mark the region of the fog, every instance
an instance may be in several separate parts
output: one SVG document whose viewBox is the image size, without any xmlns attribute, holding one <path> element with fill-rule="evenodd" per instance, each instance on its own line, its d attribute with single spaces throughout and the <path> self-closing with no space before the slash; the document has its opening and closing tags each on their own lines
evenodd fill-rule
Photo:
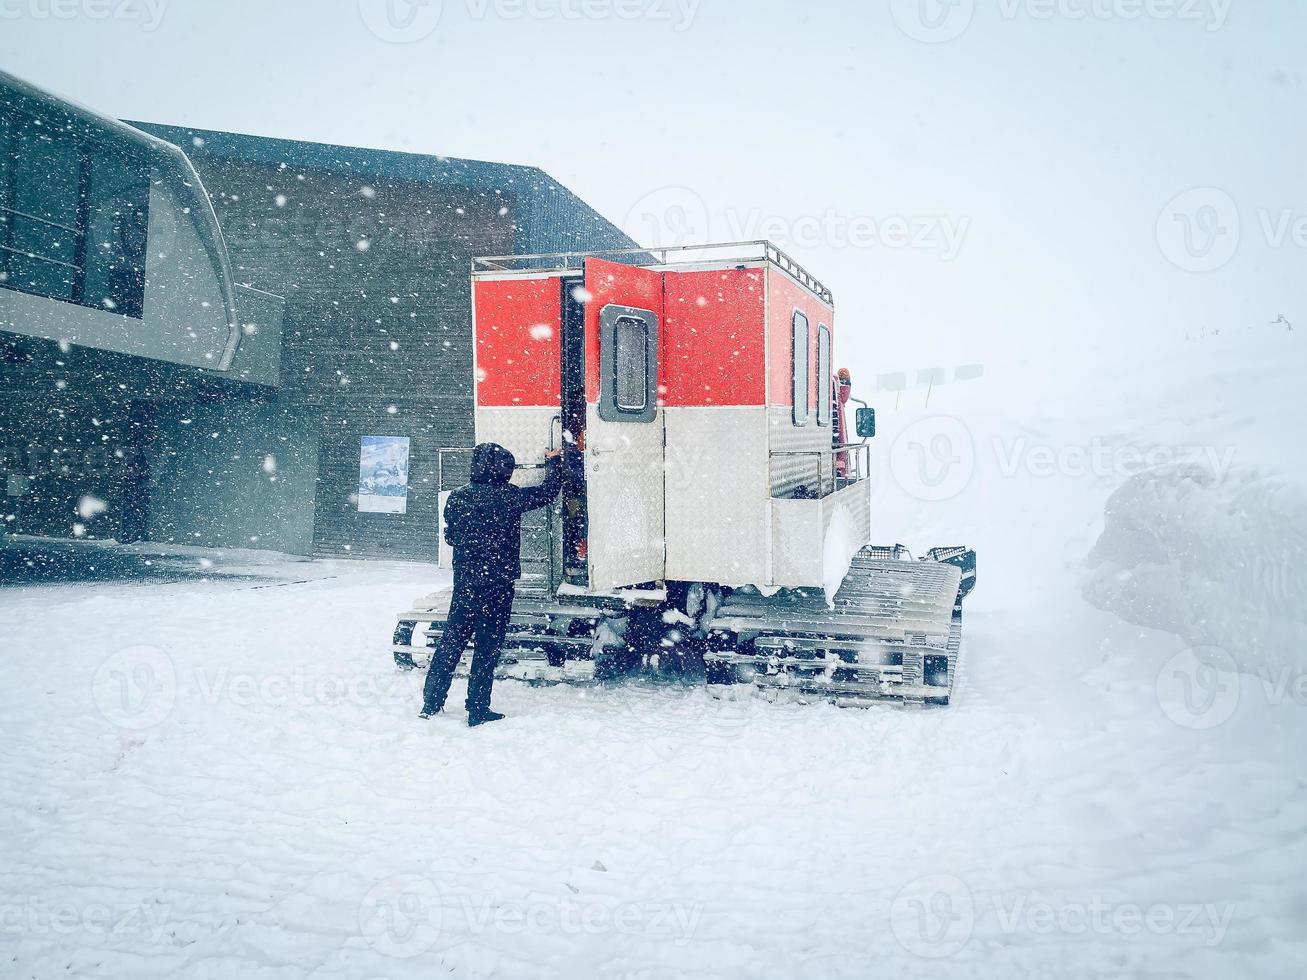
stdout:
<svg viewBox="0 0 1307 980">
<path fill-rule="evenodd" d="M 1036 358 L 1075 371 L 1076 353 L 1094 345 L 1128 358 L 1141 345 L 1307 317 L 1300 276 L 1307 250 L 1307 199 L 1303 186 L 1306 9 L 1291 0 L 917 0 L 807 4 L 769 0 L 356 0 L 338 4 L 250 0 L 0 0 L 0 65 L 23 78 L 116 116 L 281 137 L 538 165 L 648 245 L 772 237 L 835 291 L 841 327 L 837 360 L 866 373 Z"/>
</svg>

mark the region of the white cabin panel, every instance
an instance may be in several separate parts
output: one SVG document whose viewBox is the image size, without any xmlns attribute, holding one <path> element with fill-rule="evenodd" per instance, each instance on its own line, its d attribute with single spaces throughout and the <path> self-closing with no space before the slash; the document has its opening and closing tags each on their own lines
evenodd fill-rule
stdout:
<svg viewBox="0 0 1307 980">
<path fill-rule="evenodd" d="M 585 460 L 589 532 L 590 585 L 593 590 L 603 591 L 665 579 L 665 538 L 664 435 L 665 409 L 660 409 L 653 423 L 603 421 L 595 404 L 588 407 Z"/>
<path fill-rule="evenodd" d="M 702 581 L 737 586 L 766 583 L 768 576 L 767 560 L 770 493 L 767 460 L 767 415 L 764 406 L 737 407 L 671 407 L 666 409 L 666 472 L 667 580 Z"/>
<path fill-rule="evenodd" d="M 544 406 L 520 406 L 516 407 L 477 407 L 475 411 L 475 438 L 477 443 L 497 443 L 511 452 L 519 466 L 543 465 L 546 454 L 551 447 L 551 438 L 556 444 L 559 437 L 559 408 Z M 539 481 L 531 478 L 525 482 L 532 485 Z M 521 483 L 520 472 L 514 482 Z"/>
</svg>

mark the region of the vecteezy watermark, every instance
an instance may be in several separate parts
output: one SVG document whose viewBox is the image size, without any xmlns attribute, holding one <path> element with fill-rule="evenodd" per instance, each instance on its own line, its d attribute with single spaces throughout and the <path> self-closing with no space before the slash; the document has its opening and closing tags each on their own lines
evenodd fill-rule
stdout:
<svg viewBox="0 0 1307 980">
<path fill-rule="evenodd" d="M 468 928 L 473 934 L 494 931 L 512 935 L 576 936 L 593 935 L 641 936 L 684 945 L 693 938 L 702 915 L 702 907 L 655 902 L 624 903 L 586 902 L 571 899 L 522 901 L 487 898 L 477 901 L 467 898 L 459 904 Z"/>
<path fill-rule="evenodd" d="M 1035 22 L 1064 21 L 1170 21 L 1197 25 L 1209 32 L 1220 30 L 1225 24 L 1234 0 L 995 0 L 996 13 L 1005 21 L 1027 20 Z M 957 39 L 972 25 L 976 12 L 976 0 L 891 0 L 891 14 L 898 28 L 910 38 L 925 43 L 939 44 Z"/>
<path fill-rule="evenodd" d="M 954 498 L 967 489 L 981 463 L 1002 480 L 1016 477 L 1123 480 L 1143 471 L 1166 467 L 1193 467 L 1221 481 L 1233 470 L 1237 455 L 1237 447 L 1209 445 L 1123 444 L 1113 445 L 1097 438 L 1081 443 L 1052 444 L 1020 437 L 1013 439 L 996 437 L 978 446 L 967 424 L 954 416 L 930 415 L 909 423 L 895 438 L 888 456 L 889 473 L 902 490 L 920 501 L 937 502 Z"/>
<path fill-rule="evenodd" d="M 897 484 L 912 497 L 927 502 L 939 502 L 951 499 L 962 493 L 971 482 L 976 466 L 976 449 L 970 430 L 961 420 L 947 415 L 931 415 L 913 422 L 900 432 L 891 447 L 889 455 L 890 472 Z"/>
<path fill-rule="evenodd" d="M 0 0 L 0 20 L 67 21 L 82 19 L 98 21 L 131 22 L 139 23 L 144 31 L 153 32 L 161 25 L 171 0 Z"/>
<path fill-rule="evenodd" d="M 226 702 L 240 708 L 264 707 L 277 708 L 290 706 L 307 707 L 317 706 L 334 707 L 345 705 L 368 708 L 407 705 L 414 695 L 401 676 L 391 673 L 376 676 L 367 673 L 350 675 L 321 670 L 315 664 L 295 666 L 289 673 L 252 674 L 232 671 L 224 666 L 195 668 L 195 692 L 200 702 L 208 708 Z"/>
<path fill-rule="evenodd" d="M 770 241 L 783 248 L 885 249 L 933 252 L 946 262 L 959 257 L 971 227 L 971 217 L 940 214 L 896 214 L 878 215 L 848 214 L 830 207 L 820 214 L 774 215 L 757 208 L 744 211 L 727 207 L 714 217 L 702 195 L 684 186 L 662 187 L 643 196 L 630 207 L 621 225 L 631 238 L 658 247 L 710 245 L 718 241 Z"/>
<path fill-rule="evenodd" d="M 360 931 L 369 944 L 384 954 L 396 958 L 413 958 L 430 950 L 441 933 L 443 910 L 440 893 L 429 879 L 413 874 L 403 874 L 388 878 L 371 888 L 360 903 L 358 918 Z"/>
<path fill-rule="evenodd" d="M 147 937 L 153 945 L 161 940 L 171 916 L 171 906 L 155 902 L 124 903 L 78 902 L 50 902 L 37 896 L 30 896 L 23 900 L 0 903 L 0 935 L 18 939 L 83 936 L 110 943 Z"/>
<path fill-rule="evenodd" d="M 1167 718 L 1182 727 L 1194 730 L 1212 729 L 1226 722 L 1236 712 L 1241 696 L 1241 680 L 1235 662 L 1228 652 L 1216 647 L 1196 647 L 1182 650 L 1164 664 L 1156 679 L 1156 694 L 1159 705 Z"/>
<path fill-rule="evenodd" d="M 104 717 L 117 727 L 138 731 L 154 727 L 169 718 L 177 699 L 178 689 L 176 669 L 171 657 L 162 649 L 146 645 L 137 645 L 118 651 L 103 662 L 94 674 L 92 690 L 94 701 Z"/>
<path fill-rule="evenodd" d="M 93 678 L 93 698 L 102 715 L 113 725 L 138 732 L 165 722 L 181 702 L 209 709 L 222 704 L 241 709 L 272 709 L 352 706 L 373 709 L 409 705 L 414 695 L 402 676 L 391 672 L 351 674 L 326 670 L 315 664 L 300 664 L 285 672 L 250 673 L 233 670 L 225 665 L 197 665 L 189 672 L 179 672 L 171 655 L 156 646 L 138 645 L 118 651 L 102 663 Z"/>
<path fill-rule="evenodd" d="M 916 879 L 898 892 L 890 907 L 889 922 L 891 931 L 902 948 L 922 958 L 941 959 L 959 954 L 970 943 L 979 920 L 990 921 L 991 916 L 999 932 L 1006 936 L 1097 935 L 1129 938 L 1144 935 L 1181 937 L 1215 947 L 1225 940 L 1235 909 L 1231 903 L 1144 903 L 1110 900 L 1102 896 L 1091 896 L 1086 900 L 1048 901 L 1029 893 L 1013 895 L 995 894 L 979 900 L 965 882 L 951 874 L 935 874 Z"/>
<path fill-rule="evenodd" d="M 1164 256 L 1180 269 L 1191 272 L 1210 272 L 1222 268 L 1230 262 L 1238 251 L 1241 235 L 1241 220 L 1238 206 L 1229 194 L 1219 188 L 1193 188 L 1172 199 L 1158 217 L 1156 227 L 1157 242 Z"/>
<path fill-rule="evenodd" d="M 1179 726 L 1196 731 L 1205 731 L 1219 727 L 1232 717 L 1243 700 L 1251 698 L 1268 707 L 1275 708 L 1286 704 L 1307 708 L 1307 672 L 1301 666 L 1260 664 L 1244 672 L 1240 672 L 1233 657 L 1223 648 L 1212 646 L 1197 646 L 1184 649 L 1169 659 L 1162 667 L 1156 679 L 1156 693 L 1158 704 L 1167 718 Z"/>
<path fill-rule="evenodd" d="M 1237 202 L 1228 192 L 1216 187 L 1199 187 L 1180 193 L 1162 209 L 1156 223 L 1156 238 L 1162 254 L 1176 267 L 1188 272 L 1200 273 L 1213 272 L 1225 267 L 1235 258 L 1252 229 L 1265 247 L 1274 250 L 1293 247 L 1307 252 L 1307 212 L 1288 208 L 1257 207 L 1253 212 L 1255 221 L 1247 222 Z"/>
<path fill-rule="evenodd" d="M 702 917 L 703 907 L 651 901 L 639 902 L 583 901 L 570 896 L 556 899 L 519 899 L 490 895 L 477 898 L 465 895 L 445 906 L 440 892 L 430 879 L 414 874 L 403 874 L 386 879 L 369 890 L 359 906 L 359 927 L 367 942 L 384 954 L 398 958 L 413 958 L 430 950 L 442 934 L 481 935 L 493 932 L 511 936 L 571 937 L 601 935 L 638 936 L 683 945 L 693 938 Z"/>
<path fill-rule="evenodd" d="M 1210 445 L 1177 446 L 1157 445 L 1144 447 L 1128 444 L 1112 446 L 1099 439 L 1091 440 L 1088 444 L 1055 446 L 1040 444 L 1022 437 L 1010 440 L 995 437 L 992 446 L 999 475 L 1007 479 L 1022 474 L 1041 479 L 1063 476 L 1074 478 L 1097 477 L 1102 478 L 1127 477 L 1147 469 L 1179 465 L 1196 467 L 1213 474 L 1218 481 L 1227 475 L 1235 463 L 1237 449 L 1231 446 L 1221 447 Z"/>
<path fill-rule="evenodd" d="M 675 32 L 684 32 L 692 26 L 702 0 L 457 0 L 466 17 L 473 20 L 530 21 L 642 21 L 669 24 Z M 360 13 L 365 24 L 376 37 L 389 43 L 410 44 L 425 40 L 438 29 L 445 11 L 445 0 L 358 0 Z"/>
<path fill-rule="evenodd" d="M 916 879 L 898 892 L 890 907 L 890 927 L 895 938 L 906 951 L 918 956 L 935 959 L 949 957 L 961 951 L 971 939 L 975 921 L 975 906 L 969 887 L 954 875 L 940 874 Z"/>
<path fill-rule="evenodd" d="M 359 11 L 365 25 L 379 39 L 386 42 L 400 44 L 416 43 L 430 37 L 439 25 L 443 10 L 443 0 L 358 0 Z"/>
<path fill-rule="evenodd" d="M 1086 935 L 1132 937 L 1143 935 L 1180 937 L 1197 941 L 1212 948 L 1223 942 L 1235 911 L 1233 903 L 1144 903 L 1110 901 L 1098 895 L 1085 901 L 1054 903 L 1021 895 L 1009 899 L 993 896 L 993 909 L 1001 932 L 1006 935 L 1022 933 L 1038 936 L 1063 935 Z"/>
<path fill-rule="evenodd" d="M 902 32 L 912 39 L 925 43 L 939 44 L 954 40 L 962 35 L 970 25 L 975 15 L 976 0 L 891 0 L 890 10 L 893 20 Z"/>
</svg>

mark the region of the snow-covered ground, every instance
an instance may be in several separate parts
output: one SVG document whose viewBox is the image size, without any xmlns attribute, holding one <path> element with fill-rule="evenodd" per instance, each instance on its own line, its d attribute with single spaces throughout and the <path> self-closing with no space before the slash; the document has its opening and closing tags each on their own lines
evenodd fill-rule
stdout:
<svg viewBox="0 0 1307 980">
<path fill-rule="evenodd" d="M 0 843 L 0 975 L 19 977 L 403 978 L 408 977 L 1050 977 L 1291 977 L 1307 972 L 1307 780 L 1303 626 L 1304 504 L 1302 334 L 1259 332 L 1176 344 L 1147 357 L 1148 370 L 1097 360 L 990 365 L 981 380 L 879 400 L 876 537 L 916 547 L 967 542 L 980 551 L 980 582 L 968 605 L 962 690 L 950 709 L 919 711 L 714 700 L 702 689 L 637 685 L 588 690 L 499 684 L 495 703 L 510 719 L 473 731 L 457 715 L 417 720 L 421 675 L 396 671 L 386 651 L 396 611 L 443 580 L 431 566 L 293 562 L 252 555 L 173 556 L 152 582 L 22 582 L 0 590 Z"/>
</svg>

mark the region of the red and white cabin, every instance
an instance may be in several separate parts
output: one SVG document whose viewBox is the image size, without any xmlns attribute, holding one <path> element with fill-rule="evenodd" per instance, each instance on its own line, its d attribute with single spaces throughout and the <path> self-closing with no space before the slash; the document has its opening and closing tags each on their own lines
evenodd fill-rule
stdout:
<svg viewBox="0 0 1307 980">
<path fill-rule="evenodd" d="M 515 478 L 527 483 L 548 450 L 567 443 L 583 451 L 584 466 L 573 465 L 561 508 L 547 521 L 548 588 L 564 583 L 596 593 L 653 582 L 702 582 L 734 587 L 822 587 L 832 565 L 844 568 L 870 538 L 870 485 L 862 447 L 840 447 L 842 405 L 833 395 L 834 310 L 831 293 L 773 245 L 761 242 L 718 247 L 477 259 L 473 271 L 476 441 L 502 443 L 527 467 Z"/>
</svg>

